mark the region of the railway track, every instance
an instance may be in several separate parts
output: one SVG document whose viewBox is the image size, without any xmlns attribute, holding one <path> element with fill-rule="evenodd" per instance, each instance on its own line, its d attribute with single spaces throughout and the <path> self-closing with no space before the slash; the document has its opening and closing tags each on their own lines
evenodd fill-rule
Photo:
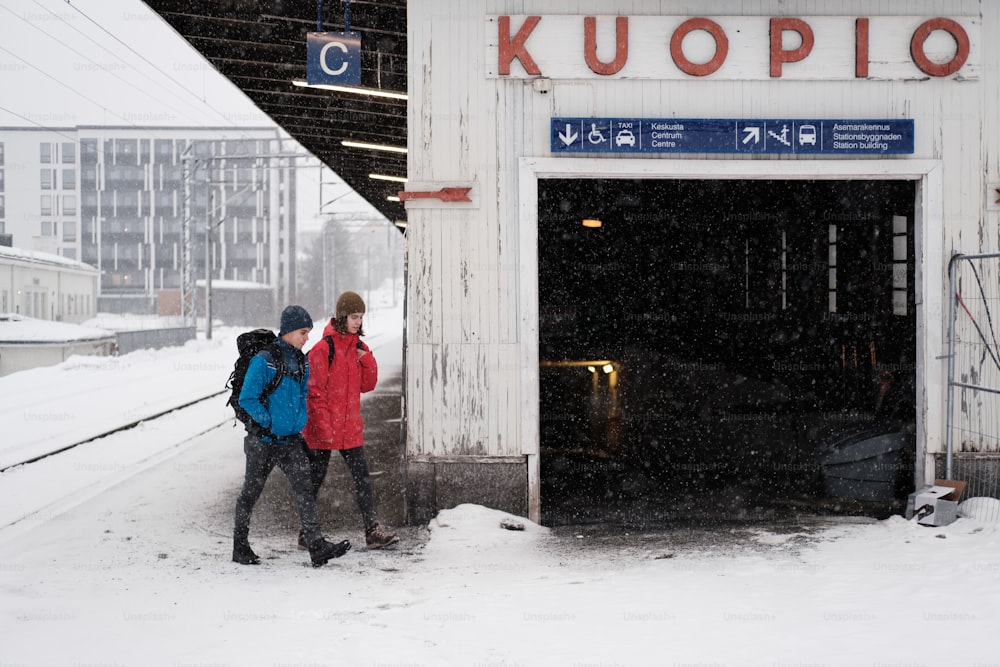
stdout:
<svg viewBox="0 0 1000 667">
<path fill-rule="evenodd" d="M 0 474 L 14 468 L 31 464 L 124 431 L 133 429 L 140 425 L 152 422 L 175 414 L 184 409 L 225 395 L 229 391 L 224 389 L 209 394 L 193 400 L 186 401 L 177 405 L 155 412 L 115 426 L 107 430 L 87 437 L 78 441 L 58 446 L 51 450 L 29 456 L 23 459 L 16 459 L 12 462 L 5 463 L 0 469 Z"/>
</svg>

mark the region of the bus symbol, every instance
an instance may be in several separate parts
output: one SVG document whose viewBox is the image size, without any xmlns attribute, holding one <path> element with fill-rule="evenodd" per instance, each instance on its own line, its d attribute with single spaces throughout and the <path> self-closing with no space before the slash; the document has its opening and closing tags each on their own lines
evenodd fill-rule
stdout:
<svg viewBox="0 0 1000 667">
<path fill-rule="evenodd" d="M 815 146 L 816 144 L 816 129 L 814 125 L 803 125 L 799 127 L 798 139 L 798 143 L 803 146 L 807 144 Z"/>
</svg>

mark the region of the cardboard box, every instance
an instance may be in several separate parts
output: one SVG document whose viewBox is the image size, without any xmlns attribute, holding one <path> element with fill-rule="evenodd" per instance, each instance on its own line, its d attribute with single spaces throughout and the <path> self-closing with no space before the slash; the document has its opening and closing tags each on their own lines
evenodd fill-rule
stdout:
<svg viewBox="0 0 1000 667">
<path fill-rule="evenodd" d="M 954 491 L 953 495 L 945 499 L 956 502 L 961 502 L 961 497 L 967 484 L 965 481 L 951 480 L 935 479 L 934 486 L 942 486 L 951 487 Z"/>
<path fill-rule="evenodd" d="M 908 496 L 905 518 L 910 519 L 916 517 L 918 523 L 922 525 L 935 526 L 943 526 L 952 523 L 957 517 L 958 499 L 964 490 L 965 482 L 956 482 L 948 480 L 935 480 L 935 485 L 923 487 Z"/>
</svg>

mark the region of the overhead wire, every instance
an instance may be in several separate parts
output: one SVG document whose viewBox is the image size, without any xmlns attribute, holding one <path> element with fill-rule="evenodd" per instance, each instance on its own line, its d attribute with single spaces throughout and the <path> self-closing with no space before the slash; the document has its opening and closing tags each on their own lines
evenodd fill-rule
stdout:
<svg viewBox="0 0 1000 667">
<path fill-rule="evenodd" d="M 105 111 L 122 120 L 129 125 L 137 129 L 144 129 L 124 116 L 111 110 L 88 97 L 72 87 L 61 82 L 60 83 L 64 88 L 97 105 Z M 55 38 L 52 34 L 40 28 L 34 23 L 15 13 L 7 7 L 0 6 L 3 9 L 13 16 L 50 39 Z M 67 50 L 100 69 L 101 65 L 85 54 L 67 44 L 65 40 L 59 40 L 62 48 Z M 149 91 L 145 89 L 144 93 L 148 95 L 158 103 L 177 112 L 182 116 L 191 117 L 187 113 Z M 133 89 L 137 88 L 135 83 L 127 80 L 109 68 L 104 68 L 106 73 Z M 44 71 L 8 49 L 3 49 L 9 53 L 51 79 L 58 81 L 54 76 Z M 76 31 L 79 34 L 99 46 L 115 58 L 127 66 L 118 54 L 112 52 L 102 45 L 96 43 L 89 35 Z M 48 12 L 58 20 L 69 25 L 63 17 L 38 2 L 33 0 L 35 5 L 41 9 Z"/>
<path fill-rule="evenodd" d="M 192 96 L 198 101 L 206 105 L 209 110 L 228 122 L 232 122 L 224 113 L 215 107 L 184 84 L 166 72 L 154 62 L 96 21 L 69 0 L 65 0 L 65 3 L 89 22 L 122 46 L 186 93 Z M 117 57 L 119 57 L 88 35 L 83 35 Z M 32 0 L 39 6 L 38 0 Z M 233 125 L 234 128 L 241 127 Z"/>
<path fill-rule="evenodd" d="M 119 114 L 106 108 L 104 105 L 72 87 L 64 83 L 52 75 L 16 54 L 5 47 L 0 46 L 0 50 L 15 58 L 25 64 L 39 73 L 91 103 L 109 113 L 119 118 L 126 123 L 138 129 L 143 129 L 133 123 Z"/>
<path fill-rule="evenodd" d="M 158 81 L 165 79 L 201 104 L 205 105 L 205 110 L 225 120 L 225 127 L 246 139 L 260 139 L 248 133 L 248 127 L 234 124 L 227 115 L 193 90 L 112 32 L 69 0 L 63 1 L 90 24 L 126 49 L 138 59 L 161 75 L 147 80 L 168 95 L 176 94 Z M 65 89 L 121 120 L 125 124 L 152 137 L 156 136 L 153 127 L 139 125 L 72 86 L 65 83 L 4 46 L 0 49 Z M 97 41 L 93 36 L 70 25 L 66 18 L 37 0 L 32 0 L 35 5 L 72 29 L 79 35 L 98 46 L 114 58 L 138 72 L 133 62 L 124 60 L 121 56 Z M 4 9 L 20 20 L 28 23 L 32 27 L 94 65 L 99 65 L 88 56 L 67 45 L 55 35 L 40 28 L 0 3 L 0 9 Z M 276 139 L 282 143 L 290 141 L 297 145 L 297 149 L 312 155 L 272 119 L 265 122 L 276 130 Z M 144 90 L 151 98 L 189 118 L 189 114 L 168 103 L 148 90 Z M 50 128 L 10 109 L 0 107 L 3 111 L 39 127 Z M 300 170 L 300 177 L 317 184 L 322 182 L 322 175 L 318 178 L 312 174 L 311 169 Z M 137 85 L 112 72 L 108 72 L 134 90 Z M 346 186 L 337 174 L 331 170 L 335 177 Z M 201 123 L 192 123 L 192 127 L 197 127 Z M 322 166 L 322 161 L 312 156 Z"/>
<path fill-rule="evenodd" d="M 184 84 L 171 76 L 161 68 L 154 62 L 125 42 L 98 22 L 77 6 L 70 0 L 64 0 L 66 4 L 79 14 L 85 19 L 147 64 L 197 100 L 207 105 L 208 109 L 221 117 L 229 123 L 229 119 L 224 113 L 213 106 L 205 99 L 199 96 Z M 300 170 L 300 178 L 304 176 L 309 181 L 317 184 L 321 183 L 322 177 L 318 179 L 314 179 L 310 170 Z M 295 142 L 304 151 L 309 152 L 292 137 L 281 137 L 282 142 L 287 139 Z M 281 130 L 281 128 L 272 120 L 269 121 Z M 251 138 L 249 134 L 243 133 L 244 138 Z M 233 126 L 233 129 L 239 130 L 242 126 Z M 38 0 L 32 0 L 38 5 Z M 320 162 L 318 158 L 315 158 L 317 162 Z"/>
</svg>

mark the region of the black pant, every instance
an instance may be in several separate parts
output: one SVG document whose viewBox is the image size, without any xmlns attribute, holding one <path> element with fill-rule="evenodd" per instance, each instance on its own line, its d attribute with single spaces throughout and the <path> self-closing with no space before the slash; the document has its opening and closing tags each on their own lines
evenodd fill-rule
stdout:
<svg viewBox="0 0 1000 667">
<path fill-rule="evenodd" d="M 355 500 L 363 521 L 365 530 L 369 529 L 376 524 L 373 492 L 370 480 L 368 464 L 364 452 L 364 446 L 348 449 L 338 450 L 343 458 L 353 479 Z M 310 449 L 307 446 L 306 451 L 309 459 L 312 490 L 314 499 L 318 497 L 318 493 L 326 475 L 332 450 L 316 449 Z"/>
<path fill-rule="evenodd" d="M 236 502 L 235 515 L 234 540 L 244 541 L 248 538 L 250 518 L 253 508 L 264 488 L 267 478 L 275 466 L 279 467 L 288 479 L 291 485 L 302 528 L 308 544 L 314 546 L 322 537 L 316 509 L 315 497 L 310 484 L 310 462 L 304 451 L 305 446 L 300 437 L 295 437 L 285 444 L 263 442 L 258 436 L 248 434 L 243 442 L 246 459 L 245 477 L 242 490 Z"/>
</svg>

